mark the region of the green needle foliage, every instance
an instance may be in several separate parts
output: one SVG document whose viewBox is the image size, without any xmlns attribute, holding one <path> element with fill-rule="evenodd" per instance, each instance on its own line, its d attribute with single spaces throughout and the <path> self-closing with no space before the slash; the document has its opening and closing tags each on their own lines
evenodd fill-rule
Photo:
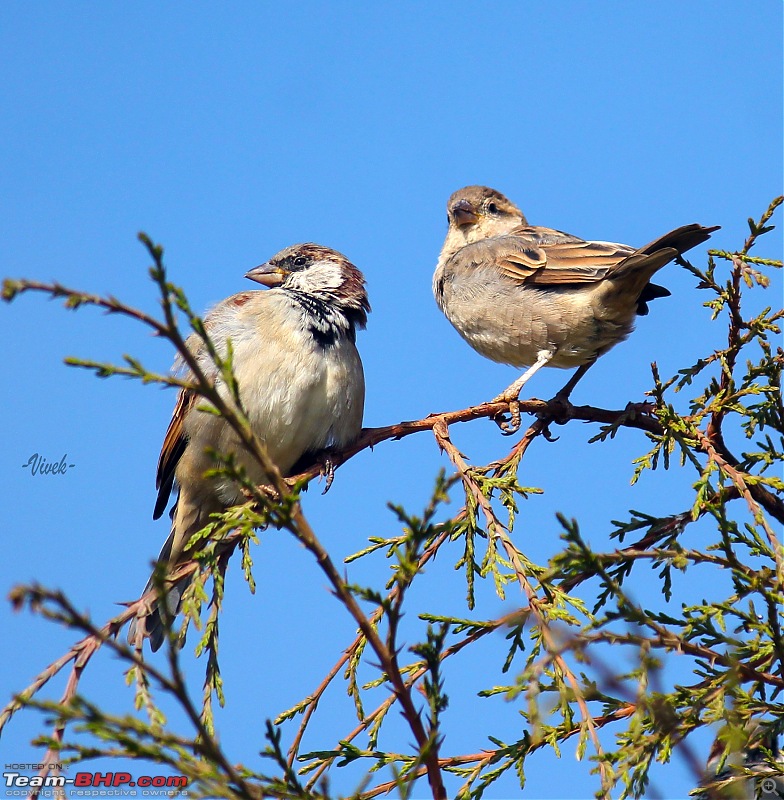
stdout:
<svg viewBox="0 0 784 800">
<path fill-rule="evenodd" d="M 784 640 L 784 553 L 780 539 L 784 513 L 784 410 L 781 393 L 782 349 L 777 343 L 784 311 L 757 300 L 782 262 L 753 254 L 783 198 L 776 198 L 758 221 L 749 220 L 749 236 L 737 252 L 711 250 L 705 270 L 680 262 L 697 280 L 716 330 L 716 349 L 667 378 L 653 365 L 649 400 L 618 411 L 531 401 L 520 408 L 538 415 L 508 455 L 485 466 L 471 466 L 450 439 L 450 424 L 499 415 L 504 409 L 492 404 L 371 431 L 349 452 L 328 454 L 331 468 L 378 441 L 431 430 L 455 471 L 437 476 L 430 500 L 419 515 L 393 504 L 365 546 L 337 567 L 302 514 L 298 493 L 320 466 L 285 480 L 274 469 L 241 408 L 229 351 L 222 359 L 180 289 L 167 281 L 161 248 L 142 237 L 154 264 L 150 274 L 161 295 L 162 320 L 152 318 L 116 300 L 26 280 L 6 280 L 1 294 L 7 302 L 30 290 L 63 299 L 70 310 L 91 305 L 135 319 L 172 343 L 196 377 L 190 387 L 202 395 L 206 412 L 224 415 L 270 476 L 269 486 L 252 486 L 231 453 L 215 453 L 215 471 L 241 484 L 248 501 L 219 515 L 199 534 L 206 543 L 189 569 L 201 576 L 186 593 L 182 623 L 170 633 L 166 665 L 155 665 L 116 636 L 138 610 L 135 606 L 100 627 L 75 609 L 65 595 L 37 586 L 17 587 L 11 600 L 85 636 L 9 704 L 0 716 L 0 730 L 20 708 L 41 709 L 51 721 L 51 732 L 38 739 L 51 759 L 72 763 L 123 756 L 163 766 L 187 778 L 189 796 L 218 798 L 331 798 L 330 779 L 349 764 L 363 776 L 352 797 L 401 796 L 450 794 L 464 800 L 482 797 L 500 776 L 511 773 L 524 788 L 528 761 L 547 748 L 559 755 L 566 745 L 591 762 L 596 797 L 645 797 L 651 765 L 680 757 L 692 766 L 701 797 L 735 797 L 748 781 L 784 781 L 775 741 L 784 723 Z M 358 631 L 353 641 L 334 644 L 341 658 L 309 695 L 268 722 L 259 744 L 265 771 L 239 766 L 220 744 L 212 704 L 225 702 L 218 643 L 226 566 L 236 556 L 253 591 L 252 557 L 257 531 L 270 526 L 289 532 L 313 555 Z M 691 488 L 691 500 L 681 508 L 661 507 L 631 510 L 627 518 L 608 522 L 607 535 L 618 546 L 605 552 L 590 547 L 577 521 L 558 516 L 562 545 L 547 563 L 535 564 L 522 549 L 514 528 L 519 510 L 539 489 L 519 484 L 518 469 L 532 441 L 574 418 L 600 426 L 592 441 L 609 448 L 621 427 L 635 430 L 641 449 L 630 468 L 633 484 L 650 470 L 671 469 Z M 495 736 L 490 714 L 471 753 L 446 752 L 455 704 L 449 677 L 459 671 L 464 652 L 494 638 L 505 643 L 495 671 L 488 666 L 481 698 L 503 697 L 519 715 L 519 737 L 507 742 Z M 125 661 L 137 715 L 114 716 L 90 703 L 89 660 L 103 647 Z M 465 575 L 466 609 L 462 616 L 442 616 L 416 609 L 412 596 L 437 554 Z M 353 717 L 332 720 L 332 741 L 313 742 L 309 726 L 325 693 L 343 691 L 352 699 Z M 205 342 L 233 399 L 227 403 L 196 367 L 178 327 L 180 318 Z M 122 366 L 68 358 L 102 377 L 124 375 L 146 382 L 183 387 L 180 377 L 151 373 L 136 359 L 127 356 Z M 189 624 L 200 631 L 195 653 L 205 663 L 200 703 L 181 673 L 183 633 Z M 348 581 L 353 563 L 385 559 L 391 576 L 383 586 L 364 586 Z M 191 728 L 185 733 L 171 730 L 157 703 L 161 693 L 177 700 Z M 716 575 L 703 599 L 686 603 L 678 594 L 686 575 Z M 473 618 L 478 598 L 493 595 L 515 605 L 500 618 Z M 694 733 L 708 726 L 719 732 L 709 769 L 692 744 Z M 70 666 L 71 678 L 61 701 L 42 700 L 42 690 L 52 676 Z M 660 600 L 645 607 L 635 598 L 635 582 L 658 583 Z M 400 626 L 405 622 L 419 632 L 419 641 L 406 648 Z M 677 659 L 679 682 L 665 668 Z M 408 730 L 401 740 L 398 721 L 401 713 Z"/>
</svg>

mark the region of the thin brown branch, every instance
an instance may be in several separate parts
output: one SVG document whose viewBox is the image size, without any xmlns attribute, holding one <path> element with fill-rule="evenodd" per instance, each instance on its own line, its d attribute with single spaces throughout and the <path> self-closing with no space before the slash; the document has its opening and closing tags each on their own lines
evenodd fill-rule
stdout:
<svg viewBox="0 0 784 800">
<path fill-rule="evenodd" d="M 206 729 L 197 710 L 190 700 L 181 671 L 178 666 L 175 649 L 170 647 L 169 662 L 172 673 L 171 679 L 142 658 L 141 654 L 116 640 L 116 634 L 126 623 L 138 613 L 140 605 L 148 601 L 147 595 L 129 605 L 125 610 L 100 628 L 96 627 L 89 618 L 79 612 L 61 592 L 51 591 L 35 586 L 26 590 L 22 588 L 15 589 L 15 602 L 17 609 L 26 601 L 45 617 L 82 631 L 88 634 L 70 649 L 74 659 L 74 667 L 67 683 L 66 690 L 60 705 L 66 705 L 75 697 L 82 672 L 93 654 L 103 646 L 107 646 L 125 660 L 143 670 L 177 698 L 197 732 L 196 746 L 203 755 L 222 768 L 240 797 L 250 800 L 257 800 L 243 778 L 228 761 L 218 744 Z M 59 723 L 56 723 L 54 739 L 62 742 L 62 730 L 58 733 Z M 56 612 L 45 607 L 44 602 L 49 602 L 62 611 Z M 47 765 L 40 773 L 43 778 L 50 772 Z"/>
<path fill-rule="evenodd" d="M 479 419 L 493 419 L 510 410 L 507 402 L 488 402 L 458 410 L 430 414 L 423 418 L 375 428 L 363 428 L 357 439 L 350 445 L 340 450 L 330 450 L 329 461 L 335 467 L 340 466 L 360 452 L 387 440 L 397 440 L 424 431 L 432 431 L 434 427 L 442 422 L 448 426 L 457 423 L 469 422 Z M 531 399 L 519 403 L 521 412 L 541 417 L 543 428 L 547 421 L 555 421 L 560 425 L 572 420 L 605 424 L 615 424 L 657 435 L 663 434 L 663 428 L 656 418 L 643 412 L 651 406 L 646 403 L 631 406 L 642 411 L 631 415 L 628 409 L 612 410 L 589 406 L 573 406 L 562 401 Z M 308 480 L 320 476 L 323 472 L 323 465 L 318 459 L 308 464 L 300 464 L 301 470 L 295 475 L 288 479 L 291 483 Z M 524 437 L 512 452 L 519 448 L 525 450 L 531 442 Z"/>
<path fill-rule="evenodd" d="M 752 491 L 753 488 L 760 489 L 759 484 L 749 485 L 741 471 L 720 453 L 711 439 L 699 429 L 695 429 L 694 433 L 698 438 L 700 447 L 716 465 L 732 482 L 740 494 L 745 500 L 756 523 L 760 525 L 767 535 L 776 565 L 777 578 L 779 587 L 784 589 L 784 552 L 776 534 L 770 526 L 754 496 L 757 492 Z"/>
<path fill-rule="evenodd" d="M 439 763 L 442 768 L 459 767 L 470 764 L 477 764 L 473 780 L 480 774 L 481 770 L 503 757 L 499 755 L 497 750 L 486 751 L 441 759 Z M 631 716 L 635 710 L 633 703 L 607 714 L 594 718 L 597 728 L 602 728 L 612 723 Z M 386 794 L 394 790 L 397 786 L 397 782 L 393 780 L 377 786 L 370 790 L 359 795 L 359 800 L 366 800 Z M 559 741 L 565 741 L 582 732 L 582 726 L 577 725 L 563 733 Z M 548 745 L 548 741 L 542 740 L 529 743 L 526 753 L 528 755 Z M 419 777 L 424 774 L 424 768 L 420 768 L 413 773 Z"/>
<path fill-rule="evenodd" d="M 360 608 L 353 594 L 334 565 L 330 557 L 303 516 L 299 507 L 295 507 L 292 512 L 292 529 L 301 543 L 311 552 L 332 586 L 335 593 L 354 619 L 379 661 L 380 667 L 387 677 L 400 703 L 405 718 L 414 736 L 421 756 L 427 768 L 427 776 L 434 800 L 445 800 L 446 794 L 438 762 L 438 743 L 431 741 L 426 732 L 419 712 L 415 707 L 411 694 L 399 670 L 395 653 L 390 651 L 381 639 L 372 623 Z"/>
<path fill-rule="evenodd" d="M 712 664 L 718 663 L 731 670 L 736 670 L 744 680 L 765 683 L 778 689 L 784 689 L 784 678 L 766 671 L 758 669 L 756 665 L 770 656 L 761 657 L 757 662 L 743 662 L 733 659 L 732 655 L 721 653 L 711 648 L 686 640 L 651 619 L 644 623 L 655 632 L 655 636 L 644 636 L 628 633 L 617 633 L 605 630 L 576 635 L 574 639 L 589 642 L 606 642 L 612 644 L 624 643 L 638 645 L 646 644 L 673 652 L 691 655 Z"/>
<path fill-rule="evenodd" d="M 579 682 L 563 656 L 558 651 L 558 647 L 546 616 L 542 610 L 543 602 L 529 580 L 527 572 L 520 558 L 520 554 L 505 528 L 496 517 L 489 500 L 483 493 L 471 476 L 470 469 L 459 451 L 451 441 L 447 423 L 441 418 L 432 429 L 439 445 L 446 453 L 462 477 L 466 490 L 470 492 L 483 512 L 488 522 L 488 534 L 497 537 L 501 542 L 508 559 L 527 598 L 530 610 L 535 617 L 548 652 L 570 685 L 582 717 L 584 726 L 590 737 L 599 758 L 599 770 L 602 777 L 602 786 L 607 798 L 612 784 L 606 765 L 601 758 L 604 752 L 594 720 L 581 689 Z M 523 437 L 525 441 L 535 436 L 534 432 L 529 431 L 530 436 Z"/>
<path fill-rule="evenodd" d="M 440 655 L 441 662 L 454 655 L 470 644 L 508 624 L 509 615 L 505 615 L 494 622 L 471 632 L 463 639 L 445 649 Z M 367 729 L 379 715 L 386 713 L 391 706 L 396 702 L 397 698 L 395 694 L 391 694 L 373 711 L 365 716 L 360 723 L 349 733 L 341 738 L 340 742 L 350 742 Z M 308 783 L 308 789 L 312 789 L 317 783 L 321 776 L 338 756 L 335 756 L 325 760 L 314 772 Z M 406 679 L 406 686 L 413 687 L 427 672 L 427 666 L 423 664 L 409 673 Z M 513 616 L 517 619 L 524 610 L 518 609 Z"/>
<path fill-rule="evenodd" d="M 288 754 L 288 764 L 292 765 L 298 753 L 299 747 L 313 712 L 324 693 L 332 681 L 347 663 L 364 640 L 364 636 L 361 632 L 346 649 L 341 657 L 331 669 L 326 677 L 311 695 L 308 706 Z M 449 537 L 449 531 L 444 531 L 436 537 L 430 545 L 424 550 L 419 559 L 418 566 L 421 569 L 436 555 L 441 546 Z M 378 606 L 369 617 L 371 624 L 376 625 L 382 617 L 384 612 L 383 606 Z M 388 594 L 386 600 L 390 602 L 394 600 L 399 590 L 399 585 L 394 585 Z M 457 518 L 464 513 L 460 512 Z"/>
</svg>

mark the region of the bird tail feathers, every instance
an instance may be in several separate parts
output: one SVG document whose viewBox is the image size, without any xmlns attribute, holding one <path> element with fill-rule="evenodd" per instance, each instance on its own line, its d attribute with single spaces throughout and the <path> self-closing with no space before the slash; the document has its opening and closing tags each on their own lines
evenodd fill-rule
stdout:
<svg viewBox="0 0 784 800">
<path fill-rule="evenodd" d="M 612 281 L 623 280 L 628 288 L 630 284 L 638 284 L 641 292 L 655 273 L 680 255 L 708 240 L 712 232 L 718 229 L 718 226 L 708 228 L 695 223 L 678 228 L 660 237 L 649 244 L 639 249 L 613 267 L 607 277 Z M 645 299 L 655 299 L 651 296 Z"/>
<path fill-rule="evenodd" d="M 207 503 L 195 503 L 181 491 L 176 504 L 172 510 L 172 525 L 170 533 L 156 561 L 168 571 L 187 561 L 182 557 L 191 538 L 208 524 L 211 512 L 218 509 Z M 173 620 L 179 612 L 183 595 L 193 579 L 193 575 L 188 575 L 175 581 L 167 580 L 163 575 L 163 583 L 159 589 L 160 595 L 152 611 L 147 616 L 134 619 L 129 627 L 128 638 L 129 643 L 135 644 L 139 630 L 139 625 L 143 625 L 142 636 L 149 638 L 152 651 L 157 651 L 163 643 L 166 632 L 164 617 Z M 149 594 L 157 585 L 153 575 L 146 585 L 143 595 Z"/>
</svg>

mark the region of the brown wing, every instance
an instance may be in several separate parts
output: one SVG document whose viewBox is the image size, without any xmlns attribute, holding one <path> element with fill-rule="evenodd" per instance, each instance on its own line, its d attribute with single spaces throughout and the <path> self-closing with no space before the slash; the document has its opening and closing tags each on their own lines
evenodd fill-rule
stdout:
<svg viewBox="0 0 784 800">
<path fill-rule="evenodd" d="M 187 445 L 188 440 L 184 430 L 184 420 L 197 401 L 197 395 L 186 389 L 180 389 L 169 426 L 165 435 L 158 463 L 156 480 L 157 497 L 152 519 L 157 519 L 163 514 L 172 491 L 177 465 Z M 243 293 L 228 298 L 220 303 L 205 316 L 203 322 L 208 334 L 213 334 L 215 312 L 228 303 L 235 302 L 240 305 L 246 301 Z M 194 333 L 187 338 L 185 344 L 198 361 L 204 352 L 204 342 Z M 183 372 L 183 378 L 191 377 L 190 371 L 185 367 L 179 354 L 175 360 L 173 370 Z"/>
<path fill-rule="evenodd" d="M 553 229 L 536 227 L 520 227 L 509 235 L 496 237 L 476 243 L 473 247 L 484 245 L 487 252 L 483 255 L 494 262 L 503 274 L 515 281 L 541 285 L 551 285 L 595 282 L 604 279 L 611 269 L 630 255 L 634 250 L 626 245 L 604 242 L 589 242 Z"/>
<path fill-rule="evenodd" d="M 157 467 L 156 486 L 158 493 L 152 519 L 158 519 L 164 512 L 172 490 L 176 467 L 187 445 L 187 437 L 184 430 L 184 420 L 196 400 L 196 394 L 183 388 L 179 393 L 170 424 L 165 435 Z"/>
</svg>

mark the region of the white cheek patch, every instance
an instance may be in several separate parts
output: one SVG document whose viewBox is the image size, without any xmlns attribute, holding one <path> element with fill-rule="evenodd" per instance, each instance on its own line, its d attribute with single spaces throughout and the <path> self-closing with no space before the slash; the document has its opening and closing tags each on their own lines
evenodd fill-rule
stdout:
<svg viewBox="0 0 784 800">
<path fill-rule="evenodd" d="M 288 285 L 301 291 L 314 292 L 336 290 L 343 284 L 343 276 L 340 266 L 330 261 L 319 261 L 300 273 L 292 273 L 289 278 Z"/>
</svg>

